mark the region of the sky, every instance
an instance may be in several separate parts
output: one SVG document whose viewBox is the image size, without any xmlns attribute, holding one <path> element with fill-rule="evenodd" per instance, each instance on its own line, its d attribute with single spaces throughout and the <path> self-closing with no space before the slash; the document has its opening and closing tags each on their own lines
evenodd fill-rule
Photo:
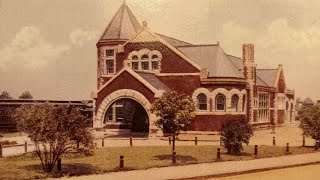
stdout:
<svg viewBox="0 0 320 180">
<path fill-rule="evenodd" d="M 320 16 L 318 12 L 320 8 L 320 1 L 316 0 L 289 0 L 161 0 L 147 1 L 143 0 L 125 0 L 129 7 L 133 12 L 139 22 L 147 21 L 149 30 L 196 44 L 214 44 L 218 42 L 228 54 L 241 57 L 243 43 L 251 43 L 255 45 L 255 60 L 259 68 L 277 68 L 279 64 L 283 64 L 286 83 L 290 89 L 294 89 L 298 97 L 320 98 L 320 84 L 318 80 L 320 76 Z M 26 1 L 16 0 L 0 0 L 0 91 L 7 91 L 16 98 L 28 89 L 36 99 L 53 99 L 74 100 L 89 99 L 91 92 L 96 90 L 96 67 L 97 59 L 96 43 L 113 16 L 124 0 L 30 0 Z"/>
</svg>

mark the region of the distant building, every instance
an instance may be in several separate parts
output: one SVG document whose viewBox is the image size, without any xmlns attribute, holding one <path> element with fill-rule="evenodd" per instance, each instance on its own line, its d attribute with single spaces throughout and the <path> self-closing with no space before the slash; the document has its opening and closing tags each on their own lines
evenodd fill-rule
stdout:
<svg viewBox="0 0 320 180">
<path fill-rule="evenodd" d="M 201 131 L 218 131 L 223 122 L 243 118 L 252 124 L 280 124 L 294 120 L 294 99 L 295 93 L 287 87 L 284 74 L 283 65 L 273 69 L 259 69 L 254 58 L 254 44 L 244 44 L 242 58 L 233 56 L 225 52 L 219 44 L 194 44 L 156 33 L 149 29 L 145 21 L 141 26 L 125 2 L 114 16 L 97 43 L 97 90 L 94 96 L 95 100 L 94 127 L 116 132 L 144 132 L 154 135 L 159 132 L 154 123 L 157 117 L 150 112 L 151 104 L 166 91 L 175 91 L 186 94 L 192 97 L 196 103 L 197 109 L 196 117 L 192 121 L 190 130 Z"/>
<path fill-rule="evenodd" d="M 69 105 L 80 108 L 80 111 L 81 109 L 83 115 L 87 117 L 88 121 L 88 126 L 92 128 L 93 104 L 94 103 L 90 100 L 80 101 L 73 101 L 51 100 L 44 100 L 22 99 L 0 99 L 0 132 L 3 131 L 5 132 L 10 131 L 16 131 L 17 129 L 16 127 L 16 123 L 12 117 L 16 108 L 20 107 L 21 105 L 25 105 L 40 104 L 48 102 L 54 105 Z"/>
</svg>

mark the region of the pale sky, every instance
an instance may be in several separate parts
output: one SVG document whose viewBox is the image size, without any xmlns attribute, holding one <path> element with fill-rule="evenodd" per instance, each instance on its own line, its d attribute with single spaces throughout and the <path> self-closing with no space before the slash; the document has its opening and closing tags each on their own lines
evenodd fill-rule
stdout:
<svg viewBox="0 0 320 180">
<path fill-rule="evenodd" d="M 150 29 L 155 32 L 170 36 L 196 44 L 207 44 L 219 42 L 225 51 L 229 54 L 241 57 L 242 43 L 253 43 L 255 47 L 255 58 L 258 68 L 274 68 L 283 63 L 287 86 L 295 90 L 297 96 L 320 97 L 320 84 L 318 79 L 320 75 L 320 1 L 316 0 L 181 0 L 126 0 L 127 3 L 139 22 L 146 20 Z M 90 99 L 90 93 L 96 88 L 96 49 L 95 44 L 115 13 L 122 4 L 123 0 L 30 0 L 26 1 L 16 0 L 0 0 L 0 91 L 7 90 L 12 96 L 17 97 L 25 90 L 29 90 L 36 99 Z"/>
</svg>

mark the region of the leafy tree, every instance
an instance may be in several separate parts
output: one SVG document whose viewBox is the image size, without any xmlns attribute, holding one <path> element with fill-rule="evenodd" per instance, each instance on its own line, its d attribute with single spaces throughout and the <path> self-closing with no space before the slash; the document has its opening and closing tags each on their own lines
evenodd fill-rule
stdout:
<svg viewBox="0 0 320 180">
<path fill-rule="evenodd" d="M 25 91 L 25 93 L 24 91 L 20 97 L 19 95 L 19 99 L 33 99 L 33 97 L 29 91 Z"/>
<path fill-rule="evenodd" d="M 243 144 L 244 143 L 248 144 L 250 139 L 253 134 L 253 130 L 250 124 L 247 123 L 247 121 L 241 119 L 239 120 L 234 120 L 228 121 L 222 125 L 221 132 L 221 138 L 223 145 L 227 150 L 228 154 L 236 154 L 236 155 L 240 154 L 243 149 L 242 143 Z"/>
<path fill-rule="evenodd" d="M 310 137 L 311 137 L 317 141 L 319 141 L 320 139 L 320 105 L 315 105 L 311 106 L 303 106 L 299 109 L 298 114 L 299 120 L 300 118 L 300 123 L 299 127 L 303 130 L 303 135 Z"/>
<path fill-rule="evenodd" d="M 3 91 L 0 95 L 0 99 L 12 99 L 11 95 L 6 91 Z"/>
<path fill-rule="evenodd" d="M 86 127 L 86 118 L 82 116 L 79 109 L 71 106 L 54 106 L 48 103 L 43 103 L 45 104 L 24 105 L 17 109 L 14 117 L 17 122 L 17 126 L 20 131 L 27 133 L 31 140 L 35 143 L 36 151 L 35 151 L 41 162 L 43 170 L 47 172 L 51 172 L 56 162 L 61 155 L 67 152 L 75 151 L 88 155 L 92 153 L 93 143 L 93 137 Z"/>
<path fill-rule="evenodd" d="M 160 118 L 156 122 L 157 127 L 161 128 L 165 133 L 170 133 L 178 135 L 181 130 L 185 130 L 191 122 L 190 120 L 195 116 L 195 105 L 191 97 L 183 94 L 179 94 L 174 91 L 172 92 L 166 92 L 158 99 L 156 99 L 152 105 L 151 112 L 158 116 Z"/>
</svg>

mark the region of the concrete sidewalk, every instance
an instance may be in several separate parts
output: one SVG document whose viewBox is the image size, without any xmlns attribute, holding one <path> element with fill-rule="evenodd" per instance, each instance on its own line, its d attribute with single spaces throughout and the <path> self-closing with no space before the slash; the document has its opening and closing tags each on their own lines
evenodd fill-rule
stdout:
<svg viewBox="0 0 320 180">
<path fill-rule="evenodd" d="M 99 175 L 81 176 L 82 177 L 63 178 L 66 179 L 81 179 L 85 180 L 90 179 L 94 180 L 98 179 L 119 180 L 138 180 L 145 179 L 149 180 L 172 179 L 179 179 L 196 177 L 211 176 L 227 174 L 234 173 L 246 172 L 256 170 L 261 170 L 268 169 L 285 167 L 290 166 L 301 165 L 315 163 L 320 163 L 320 152 L 316 153 L 303 154 L 295 155 L 291 155 L 279 157 L 258 159 L 245 161 L 232 161 L 224 162 L 208 163 L 188 165 L 180 166 L 176 166 L 157 168 L 153 168 L 145 170 L 140 170 L 121 172 L 116 172 Z"/>
</svg>

